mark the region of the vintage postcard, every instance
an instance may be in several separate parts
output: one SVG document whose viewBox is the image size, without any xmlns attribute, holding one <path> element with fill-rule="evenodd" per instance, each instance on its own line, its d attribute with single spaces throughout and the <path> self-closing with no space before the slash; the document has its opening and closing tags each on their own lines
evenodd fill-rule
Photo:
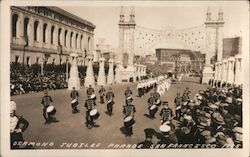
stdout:
<svg viewBox="0 0 250 157">
<path fill-rule="evenodd" d="M 237 156 L 242 157 L 249 156 L 249 3 L 245 1 L 69 1 L 34 1 L 16 0 L 16 1 L 1 1 L 1 153 L 2 157 L 35 156 L 193 156 Z"/>
</svg>

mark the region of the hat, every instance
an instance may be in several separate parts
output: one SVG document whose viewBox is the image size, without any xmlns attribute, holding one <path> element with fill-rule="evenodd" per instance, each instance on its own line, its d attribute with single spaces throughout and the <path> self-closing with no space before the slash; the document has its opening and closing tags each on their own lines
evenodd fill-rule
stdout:
<svg viewBox="0 0 250 157">
<path fill-rule="evenodd" d="M 209 108 L 214 109 L 218 109 L 218 106 L 214 104 L 209 104 Z"/>
<path fill-rule="evenodd" d="M 226 100 L 227 103 L 231 104 L 232 102 L 232 98 L 231 97 L 227 97 Z"/>
<path fill-rule="evenodd" d="M 188 121 L 192 120 L 192 116 L 188 115 L 185 115 L 184 118 L 186 120 L 190 120 Z"/>
<path fill-rule="evenodd" d="M 168 104 L 168 101 L 163 101 L 163 104 Z"/>
<path fill-rule="evenodd" d="M 207 130 L 205 130 L 201 132 L 201 135 L 204 136 L 211 136 L 211 131 Z"/>
<path fill-rule="evenodd" d="M 224 119 L 219 112 L 215 112 L 213 115 L 214 119 L 214 122 L 218 124 L 224 125 L 225 124 Z"/>
<path fill-rule="evenodd" d="M 163 133 L 168 133 L 171 129 L 171 127 L 167 125 L 161 125 L 159 128 L 159 130 Z"/>
<path fill-rule="evenodd" d="M 14 113 L 12 112 L 16 111 L 16 104 L 13 100 L 11 101 L 10 102 L 10 113 Z"/>
<path fill-rule="evenodd" d="M 144 129 L 145 134 L 147 138 L 152 138 L 155 132 L 155 130 L 150 128 L 145 128 L 147 129 Z"/>
<path fill-rule="evenodd" d="M 197 98 L 199 99 L 197 100 L 202 100 L 202 96 L 199 95 Z"/>
<path fill-rule="evenodd" d="M 240 127 L 235 127 L 233 130 L 233 132 L 237 133 L 242 134 L 242 128 Z"/>
<path fill-rule="evenodd" d="M 240 98 L 235 99 L 240 102 L 242 102 L 242 99 Z"/>
</svg>

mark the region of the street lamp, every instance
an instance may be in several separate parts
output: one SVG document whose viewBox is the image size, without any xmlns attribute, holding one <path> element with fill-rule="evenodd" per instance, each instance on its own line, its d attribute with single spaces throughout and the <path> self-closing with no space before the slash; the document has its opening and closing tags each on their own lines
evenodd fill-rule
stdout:
<svg viewBox="0 0 250 157">
<path fill-rule="evenodd" d="M 57 48 L 59 56 L 60 57 L 59 60 L 60 58 L 59 62 L 61 67 L 61 55 L 63 54 L 62 51 L 62 44 L 61 46 L 60 41 L 58 46 L 58 48 L 57 46 L 58 50 Z"/>
<path fill-rule="evenodd" d="M 23 52 L 23 68 L 24 66 L 25 62 L 24 64 L 25 60 L 25 48 L 28 46 L 29 42 L 28 35 L 26 35 L 23 37 L 25 42 Z"/>
</svg>

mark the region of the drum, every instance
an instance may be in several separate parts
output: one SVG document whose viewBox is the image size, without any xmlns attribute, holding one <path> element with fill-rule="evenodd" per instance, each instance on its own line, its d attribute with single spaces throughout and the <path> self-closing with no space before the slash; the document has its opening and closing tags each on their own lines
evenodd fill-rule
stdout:
<svg viewBox="0 0 250 157">
<path fill-rule="evenodd" d="M 180 110 L 181 109 L 181 105 L 180 105 L 176 107 L 176 110 Z"/>
<path fill-rule="evenodd" d="M 72 107 L 74 107 L 78 105 L 78 103 L 77 99 L 73 99 L 71 102 Z"/>
<path fill-rule="evenodd" d="M 90 98 L 92 99 L 96 99 L 96 95 L 94 94 L 92 94 Z"/>
<path fill-rule="evenodd" d="M 46 112 L 51 115 L 55 115 L 56 111 L 56 110 L 54 106 L 51 105 L 47 107 Z"/>
<path fill-rule="evenodd" d="M 132 98 L 133 97 L 129 96 L 125 99 L 130 100 L 132 100 Z"/>
<path fill-rule="evenodd" d="M 93 119 L 98 119 L 100 115 L 98 111 L 96 110 L 98 109 L 92 109 L 90 112 L 90 117 Z"/>
<path fill-rule="evenodd" d="M 158 111 L 158 107 L 156 105 L 152 105 L 150 108 L 151 111 L 156 112 Z"/>
<path fill-rule="evenodd" d="M 128 116 L 124 118 L 124 126 L 127 127 L 132 127 L 135 123 L 135 122 L 132 116 Z"/>
<path fill-rule="evenodd" d="M 161 103 L 161 100 L 159 99 L 157 99 L 156 104 L 158 107 Z"/>
</svg>

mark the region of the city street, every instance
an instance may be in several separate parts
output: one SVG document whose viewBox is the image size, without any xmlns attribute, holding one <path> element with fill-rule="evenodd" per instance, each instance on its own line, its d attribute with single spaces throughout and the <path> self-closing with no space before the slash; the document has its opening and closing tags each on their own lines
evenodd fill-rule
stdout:
<svg viewBox="0 0 250 157">
<path fill-rule="evenodd" d="M 141 98 L 137 97 L 136 83 L 123 83 L 121 84 L 117 84 L 112 86 L 115 96 L 115 103 L 113 111 L 114 115 L 110 117 L 104 112 L 107 110 L 105 104 L 100 104 L 98 92 L 100 87 L 98 86 L 95 87 L 95 92 L 98 97 L 97 102 L 97 108 L 101 116 L 96 122 L 97 127 L 93 127 L 92 129 L 88 129 L 85 125 L 85 109 L 84 104 L 86 97 L 86 88 L 79 90 L 80 97 L 79 100 L 79 105 L 80 113 L 72 114 L 70 102 L 70 91 L 65 89 L 63 90 L 50 91 L 49 94 L 52 98 L 55 106 L 57 110 L 56 117 L 60 122 L 47 125 L 44 124 L 44 120 L 42 113 L 41 100 L 43 96 L 43 92 L 14 96 L 12 98 L 17 104 L 17 114 L 22 116 L 29 121 L 29 127 L 23 134 L 25 141 L 30 142 L 36 142 L 38 149 L 72 149 L 70 148 L 87 149 L 91 148 L 98 149 L 114 148 L 114 144 L 136 144 L 145 140 L 144 128 L 152 128 L 159 132 L 160 120 L 159 112 L 161 107 L 156 114 L 156 119 L 150 119 L 144 114 L 148 114 L 148 108 L 147 101 L 150 92 L 145 95 Z M 130 86 L 133 92 L 133 103 L 136 107 L 134 133 L 131 137 L 126 137 L 120 130 L 123 125 L 123 116 L 122 112 L 125 101 L 124 92 L 127 86 Z M 206 86 L 199 84 L 199 78 L 194 78 L 184 77 L 182 81 L 171 85 L 170 89 L 166 92 L 162 98 L 162 100 L 169 102 L 170 108 L 174 110 L 174 99 L 177 92 L 183 92 L 186 87 L 189 87 L 193 97 L 198 91 L 206 88 Z M 106 85 L 106 91 L 108 88 Z"/>
</svg>

